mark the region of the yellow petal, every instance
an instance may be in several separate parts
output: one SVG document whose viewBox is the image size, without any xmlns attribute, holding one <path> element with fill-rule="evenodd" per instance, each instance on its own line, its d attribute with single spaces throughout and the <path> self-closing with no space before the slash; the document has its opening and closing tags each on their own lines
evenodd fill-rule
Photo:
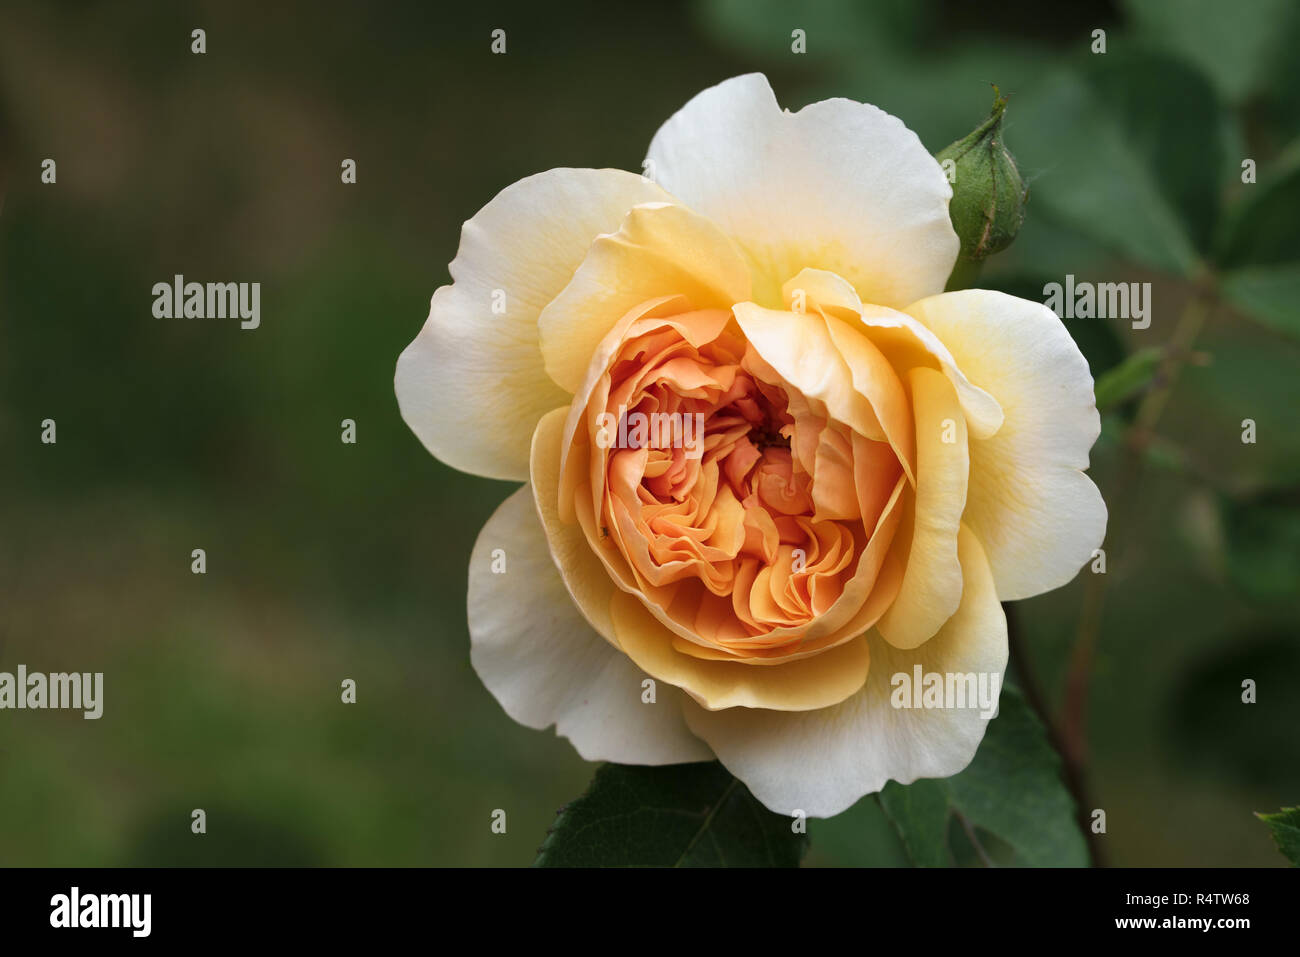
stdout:
<svg viewBox="0 0 1300 957">
<path fill-rule="evenodd" d="M 805 301 L 807 310 L 815 310 L 850 321 L 856 320 L 866 327 L 867 336 L 902 376 L 909 368 L 921 365 L 940 369 L 955 388 L 973 436 L 986 437 L 995 433 L 1002 423 L 1002 412 L 995 397 L 971 383 L 943 341 L 923 324 L 908 314 L 877 304 L 864 304 L 854 287 L 842 277 L 823 270 L 806 269 L 785 284 L 783 293 L 787 302 L 793 301 L 797 295 Z M 868 378 L 865 370 L 858 376 L 865 389 Z"/>
<path fill-rule="evenodd" d="M 897 599 L 877 625 L 879 631 L 895 648 L 913 648 L 932 637 L 960 605 L 963 584 L 957 544 L 958 529 L 966 502 L 969 465 L 965 420 L 953 388 L 941 373 L 927 368 L 914 368 L 909 374 L 916 422 L 917 478 L 913 509 L 904 509 L 904 525 L 897 536 L 895 549 L 907 549 L 906 569 Z"/>
<path fill-rule="evenodd" d="M 617 643 L 609 609 L 610 597 L 617 588 L 603 562 L 594 552 L 581 525 L 561 519 L 559 509 L 560 483 L 560 444 L 568 408 L 557 408 L 544 416 L 538 424 L 532 441 L 531 484 L 539 517 L 560 577 L 575 605 L 594 629 L 612 643 Z"/>
<path fill-rule="evenodd" d="M 641 303 L 667 296 L 682 296 L 696 309 L 728 309 L 736 302 L 750 298 L 750 276 L 743 259 L 729 238 L 704 217 L 678 204 L 650 203 L 632 208 L 616 233 L 596 237 L 568 284 L 543 310 L 538 321 L 541 350 L 549 376 L 569 393 L 575 393 L 583 383 L 597 348 L 616 323 Z"/>
<path fill-rule="evenodd" d="M 885 434 L 869 399 L 856 389 L 850 372 L 834 343 L 823 319 L 819 316 L 769 309 L 745 301 L 732 308 L 737 321 L 752 346 L 780 380 L 795 387 L 806 397 L 820 403 L 830 417 L 849 426 L 867 438 L 883 441 Z"/>
<path fill-rule="evenodd" d="M 863 688 L 835 707 L 797 713 L 740 709 L 711 712 L 687 702 L 685 712 L 689 727 L 710 745 L 724 765 L 770 809 L 786 815 L 799 808 L 812 817 L 831 817 L 847 809 L 863 796 L 879 791 L 891 779 L 907 785 L 920 778 L 946 778 L 963 770 L 974 756 L 989 721 L 978 707 L 935 709 L 896 709 L 891 705 L 892 680 L 899 673 L 911 676 L 918 664 L 924 673 L 985 675 L 992 689 L 993 675 L 1004 677 L 1007 661 L 1007 626 L 979 539 L 963 526 L 958 542 L 965 586 L 960 609 L 931 640 L 912 650 L 900 650 L 871 633 L 871 668 Z"/>
<path fill-rule="evenodd" d="M 1088 364 L 1059 319 L 1047 306 L 994 291 L 967 290 L 933 297 L 909 306 L 907 310 L 943 340 L 970 379 L 996 397 L 1005 413 L 1005 422 L 994 436 L 983 438 L 973 434 L 970 450 L 971 482 L 965 519 L 985 546 L 1000 596 L 1006 601 L 1031 596 L 1069 582 L 1103 542 L 1107 518 L 1106 506 L 1092 480 L 1082 472 L 1089 466 L 1089 450 L 1101 431 Z"/>
<path fill-rule="evenodd" d="M 620 591 L 611 601 L 611 612 L 619 644 L 640 668 L 653 677 L 681 688 L 707 710 L 731 708 L 762 708 L 780 711 L 794 711 L 823 708 L 843 700 L 859 689 L 866 679 L 870 658 L 866 640 L 859 637 L 816 655 L 766 667 L 747 663 L 707 660 L 678 651 L 673 644 L 673 635 L 637 598 Z"/>
</svg>

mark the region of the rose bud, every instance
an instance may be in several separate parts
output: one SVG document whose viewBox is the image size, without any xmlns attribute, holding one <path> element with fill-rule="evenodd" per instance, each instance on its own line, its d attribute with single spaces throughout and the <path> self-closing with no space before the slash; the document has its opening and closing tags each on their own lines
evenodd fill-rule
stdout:
<svg viewBox="0 0 1300 957">
<path fill-rule="evenodd" d="M 1002 135 L 1007 99 L 998 94 L 995 86 L 995 99 L 990 117 L 965 137 L 951 144 L 936 156 L 951 181 L 954 193 L 950 206 L 952 224 L 961 242 L 961 259 L 977 263 L 1009 246 L 1022 226 L 1028 190 L 1019 173 L 1014 159 L 1004 146 Z"/>
</svg>

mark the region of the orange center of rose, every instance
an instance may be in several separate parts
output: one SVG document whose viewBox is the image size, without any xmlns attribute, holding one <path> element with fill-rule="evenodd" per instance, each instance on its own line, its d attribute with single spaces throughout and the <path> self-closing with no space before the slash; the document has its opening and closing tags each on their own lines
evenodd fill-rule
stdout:
<svg viewBox="0 0 1300 957">
<path fill-rule="evenodd" d="M 603 420 L 608 426 L 598 440 L 606 449 L 600 534 L 611 536 L 645 590 L 666 597 L 665 612 L 711 642 L 741 655 L 771 654 L 801 640 L 786 629 L 802 627 L 829 610 L 853 574 L 879 513 L 866 515 L 855 490 L 852 434 L 800 396 L 789 392 L 733 324 L 719 314 L 698 313 L 663 323 L 644 322 L 632 325 L 609 365 Z"/>
</svg>

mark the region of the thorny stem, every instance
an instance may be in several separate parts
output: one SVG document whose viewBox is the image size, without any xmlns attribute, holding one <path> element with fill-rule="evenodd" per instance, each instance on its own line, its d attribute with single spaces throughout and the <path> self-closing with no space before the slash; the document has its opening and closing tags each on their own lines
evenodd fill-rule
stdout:
<svg viewBox="0 0 1300 957">
<path fill-rule="evenodd" d="M 1201 281 L 1185 307 L 1166 349 L 1152 387 L 1140 404 L 1134 421 L 1127 432 L 1120 472 L 1110 499 L 1113 504 L 1107 534 L 1111 555 L 1119 556 L 1120 535 L 1130 524 L 1135 503 L 1130 492 L 1140 475 L 1147 451 L 1155 438 L 1154 430 L 1166 407 L 1180 371 L 1191 354 L 1191 347 L 1215 305 L 1214 289 L 1208 281 Z M 1080 815 L 1085 824 L 1085 835 L 1092 835 L 1086 824 L 1089 811 L 1083 789 L 1088 754 L 1087 739 L 1087 711 L 1089 682 L 1099 634 L 1108 574 L 1092 574 L 1087 577 L 1082 610 L 1069 664 L 1061 736 L 1061 749 L 1067 780 L 1077 781 L 1076 799 L 1080 804 Z M 1096 842 L 1089 836 L 1096 864 Z"/>
</svg>

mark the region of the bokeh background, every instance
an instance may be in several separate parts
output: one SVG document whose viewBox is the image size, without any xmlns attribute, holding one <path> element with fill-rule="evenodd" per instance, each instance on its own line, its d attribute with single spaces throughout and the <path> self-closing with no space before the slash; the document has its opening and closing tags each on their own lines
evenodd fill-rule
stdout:
<svg viewBox="0 0 1300 957">
<path fill-rule="evenodd" d="M 1135 332 L 1123 322 L 1076 320 L 1070 326 L 1097 375 L 1169 337 L 1192 285 L 1168 267 L 1172 255 L 1141 199 L 1153 192 L 1180 216 L 1196 250 L 1250 189 L 1263 189 L 1300 133 L 1295 3 L 715 2 L 654 4 L 6 3 L 0 12 L 0 140 L 6 178 L 0 215 L 0 669 L 105 672 L 105 713 L 0 711 L 0 864 L 523 865 L 531 862 L 557 808 L 583 790 L 593 771 L 562 738 L 514 725 L 480 684 L 470 666 L 464 610 L 466 563 L 478 528 L 513 486 L 458 474 L 430 457 L 400 420 L 391 386 L 394 361 L 426 316 L 463 223 L 502 187 L 556 165 L 639 167 L 657 125 L 702 87 L 752 69 L 767 73 L 784 105 L 794 108 L 829 94 L 868 100 L 903 118 L 934 152 L 974 127 L 987 114 L 993 82 L 1012 95 L 1006 141 L 1031 183 L 1028 219 L 1019 240 L 986 267 L 980 284 L 1041 298 L 1044 281 L 1152 281 L 1156 303 L 1150 330 Z M 1125 492 L 1123 545 L 1110 556 L 1096 653 L 1090 670 L 1086 776 L 1093 803 L 1108 812 L 1102 841 L 1110 865 L 1283 865 L 1253 813 L 1300 801 L 1300 429 L 1295 428 L 1300 351 L 1284 300 L 1260 311 L 1217 308 L 1196 342 L 1138 480 Z M 1019 603 L 1020 677 L 1059 718 L 1084 603 L 1087 573 L 1053 594 Z M 151 315 L 152 285 L 182 272 L 188 278 L 262 283 L 262 328 L 246 333 L 231 321 L 159 321 Z M 807 864 L 896 864 L 904 860 L 896 839 L 870 799 L 832 822 L 814 822 Z M 1117 404 L 1095 451 L 1093 473 L 1115 513 L 1118 460 L 1135 403 Z M 1105 125 L 1162 85 L 1175 91 L 1148 124 Z M 1085 85 L 1092 112 L 1053 107 L 1051 96 Z M 1240 156 L 1259 162 L 1261 186 L 1240 184 Z M 1270 263 L 1300 261 L 1300 250 L 1280 239 Z M 1090 55 L 1091 30 L 1107 30 L 1108 58 Z M 190 809 L 205 808 L 210 832 L 190 835 Z M 57 185 L 40 184 L 40 160 L 57 159 Z M 207 575 L 190 573 L 190 550 L 207 549 Z M 489 53 L 490 31 L 505 28 L 509 53 Z M 358 444 L 340 443 L 340 420 L 357 420 Z M 207 54 L 190 54 L 190 30 L 207 30 Z M 340 184 L 340 161 L 358 162 L 358 184 Z M 1258 443 L 1240 443 L 1240 420 L 1257 420 Z M 40 443 L 40 421 L 57 420 L 58 444 Z M 1259 682 L 1259 704 L 1242 705 L 1239 684 Z M 343 678 L 355 678 L 359 702 L 338 700 Z M 492 809 L 507 809 L 508 833 L 489 828 Z M 807 31 L 807 53 L 791 53 L 791 30 Z"/>
</svg>

